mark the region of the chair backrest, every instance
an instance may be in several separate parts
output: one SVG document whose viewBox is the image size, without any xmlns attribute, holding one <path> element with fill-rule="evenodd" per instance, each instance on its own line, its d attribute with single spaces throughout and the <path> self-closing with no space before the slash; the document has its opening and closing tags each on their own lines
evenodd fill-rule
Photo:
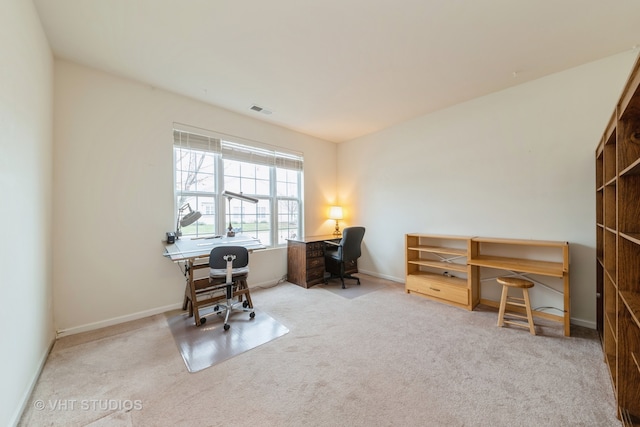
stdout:
<svg viewBox="0 0 640 427">
<path fill-rule="evenodd" d="M 361 244 L 365 231 L 365 227 L 357 226 L 344 228 L 342 232 L 343 236 L 340 244 L 341 256 L 342 260 L 346 262 L 354 260 L 361 256 Z"/>
<path fill-rule="evenodd" d="M 217 246 L 211 250 L 209 258 L 209 265 L 211 269 L 227 269 L 227 262 L 225 258 L 226 255 L 235 255 L 236 257 L 232 262 L 232 268 L 234 269 L 247 267 L 249 260 L 248 251 L 245 247 L 239 246 Z"/>
</svg>

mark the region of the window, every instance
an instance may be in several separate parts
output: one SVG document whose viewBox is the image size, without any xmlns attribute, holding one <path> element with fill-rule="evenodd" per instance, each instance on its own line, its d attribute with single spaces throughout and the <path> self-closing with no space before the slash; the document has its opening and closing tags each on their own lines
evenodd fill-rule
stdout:
<svg viewBox="0 0 640 427">
<path fill-rule="evenodd" d="M 286 239 L 302 236 L 302 197 L 303 159 L 300 154 L 267 148 L 263 145 L 201 130 L 175 130 L 174 132 L 174 156 L 176 212 L 188 213 L 189 208 L 200 211 L 202 215 L 197 222 L 181 229 L 182 236 L 225 235 L 229 226 L 236 232 L 258 238 L 265 246 L 272 247 L 286 244 Z M 259 199 L 255 204 L 235 199 L 228 199 L 221 195 L 225 189 Z"/>
</svg>

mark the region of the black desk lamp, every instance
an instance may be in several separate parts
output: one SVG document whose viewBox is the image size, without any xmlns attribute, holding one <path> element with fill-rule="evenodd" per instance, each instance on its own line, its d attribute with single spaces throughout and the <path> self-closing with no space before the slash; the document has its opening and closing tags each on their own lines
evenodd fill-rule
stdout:
<svg viewBox="0 0 640 427">
<path fill-rule="evenodd" d="M 227 237 L 234 237 L 235 233 L 232 226 L 231 219 L 231 211 L 230 207 L 231 199 L 235 198 L 244 201 L 252 203 L 258 203 L 259 199 L 252 197 L 243 195 L 242 193 L 236 193 L 228 191 L 225 191 L 221 194 L 226 197 L 227 197 L 228 201 L 229 209 L 229 221 L 230 221 L 227 234 Z"/>
<path fill-rule="evenodd" d="M 188 202 L 180 208 L 178 214 L 178 218 L 176 226 L 176 239 L 179 239 L 181 235 L 181 227 L 185 227 L 190 225 L 197 221 L 202 215 L 199 211 L 193 211 Z M 182 213 L 186 210 L 190 211 L 181 218 Z"/>
</svg>

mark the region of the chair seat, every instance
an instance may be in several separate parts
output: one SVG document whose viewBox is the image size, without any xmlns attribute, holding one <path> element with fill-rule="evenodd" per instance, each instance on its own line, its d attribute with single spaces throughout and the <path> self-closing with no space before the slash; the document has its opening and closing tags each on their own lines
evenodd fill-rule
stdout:
<svg viewBox="0 0 640 427">
<path fill-rule="evenodd" d="M 226 268 L 210 268 L 209 276 L 212 278 L 226 278 L 227 271 Z M 250 272 L 248 267 L 244 267 L 242 268 L 232 268 L 232 275 L 235 276 L 242 275 L 246 275 Z"/>
</svg>

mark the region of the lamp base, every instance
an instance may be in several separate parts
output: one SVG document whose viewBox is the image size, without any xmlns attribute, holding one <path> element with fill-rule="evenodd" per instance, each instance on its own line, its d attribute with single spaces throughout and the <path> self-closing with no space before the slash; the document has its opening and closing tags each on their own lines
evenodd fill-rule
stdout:
<svg viewBox="0 0 640 427">
<path fill-rule="evenodd" d="M 232 224 L 230 222 L 228 229 L 228 231 L 226 235 L 228 237 L 235 237 L 235 233 L 236 234 L 233 230 Z"/>
<path fill-rule="evenodd" d="M 339 228 L 338 222 L 336 219 L 336 224 L 335 229 L 333 233 L 334 236 L 341 236 L 342 233 Z"/>
</svg>

